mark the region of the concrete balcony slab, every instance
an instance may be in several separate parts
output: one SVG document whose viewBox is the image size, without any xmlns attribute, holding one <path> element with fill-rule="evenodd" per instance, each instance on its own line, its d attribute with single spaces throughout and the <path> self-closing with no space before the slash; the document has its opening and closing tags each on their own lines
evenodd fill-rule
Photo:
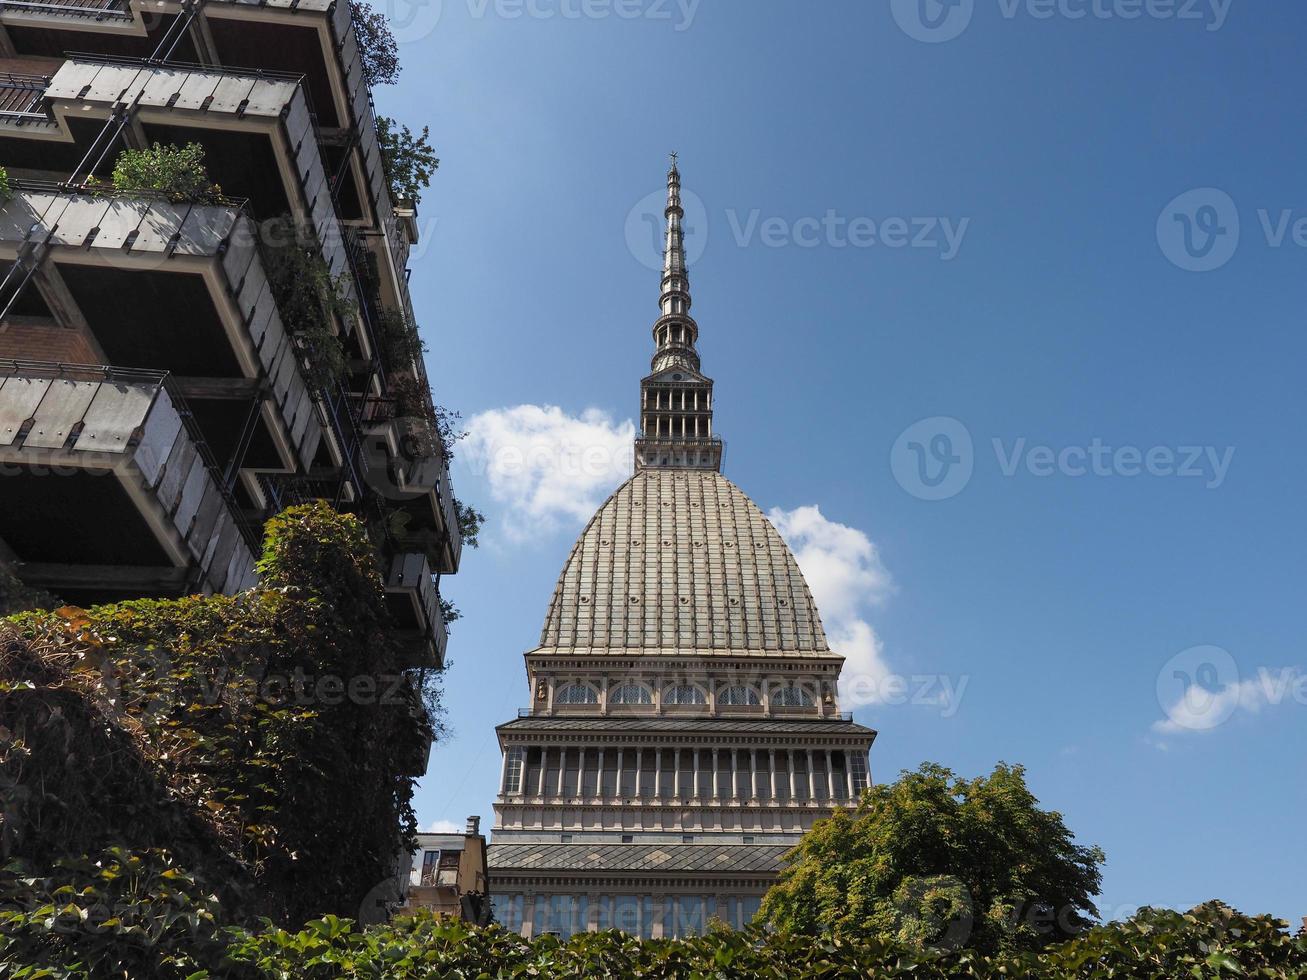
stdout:
<svg viewBox="0 0 1307 980">
<path fill-rule="evenodd" d="M 0 509 L 0 537 L 20 561 L 19 574 L 30 583 L 61 593 L 103 598 L 198 591 L 231 593 L 254 586 L 258 531 L 246 525 L 186 407 L 169 391 L 162 373 L 25 362 L 0 365 L 0 495 L 7 505 Z"/>
<path fill-rule="evenodd" d="M 235 206 L 176 203 L 156 198 L 103 197 L 21 187 L 0 208 L 0 260 L 49 262 L 66 282 L 90 329 L 111 359 L 130 363 L 132 352 L 144 345 L 177 363 L 157 363 L 157 367 L 191 375 L 208 360 L 211 374 L 268 388 L 258 412 L 275 452 L 274 472 L 299 471 L 310 467 L 325 434 L 319 409 L 304 377 L 295 343 L 283 327 L 257 247 L 257 233 L 250 218 Z M 180 316 L 176 309 L 150 307 L 147 296 L 181 297 L 190 305 Z M 123 304 L 130 297 L 137 305 L 134 312 Z"/>
</svg>

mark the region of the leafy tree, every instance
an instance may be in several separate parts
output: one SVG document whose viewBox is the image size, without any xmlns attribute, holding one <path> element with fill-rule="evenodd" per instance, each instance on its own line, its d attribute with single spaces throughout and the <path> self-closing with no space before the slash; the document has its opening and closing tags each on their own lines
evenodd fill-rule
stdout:
<svg viewBox="0 0 1307 980">
<path fill-rule="evenodd" d="M 408 126 L 400 124 L 388 117 L 377 117 L 377 131 L 381 152 L 383 169 L 388 179 L 392 198 L 412 201 L 415 206 L 420 202 L 422 189 L 429 186 L 431 178 L 439 167 L 439 159 L 429 141 L 429 128 L 425 126 L 416 137 Z"/>
<path fill-rule="evenodd" d="M 802 934 L 825 932 L 891 938 L 917 948 L 966 946 L 985 951 L 1032 949 L 1076 935 L 1093 924 L 1098 912 L 1091 899 L 1101 885 L 1102 850 L 1077 845 L 1059 813 L 1042 810 L 1027 788 L 1022 767 L 1000 764 L 991 775 L 966 781 L 940 765 L 925 764 L 917 772 L 905 772 L 896 783 L 868 788 L 855 811 L 837 810 L 832 818 L 818 822 L 789 854 L 779 883 L 766 895 L 759 917 L 779 929 Z"/>
<path fill-rule="evenodd" d="M 114 189 L 120 191 L 156 191 L 166 194 L 170 200 L 199 202 L 210 201 L 221 196 L 221 190 L 210 181 L 205 164 L 205 149 L 200 143 L 191 142 L 180 148 L 175 145 L 164 146 L 156 142 L 151 148 L 143 150 L 125 149 L 116 160 L 111 179 Z"/>
<path fill-rule="evenodd" d="M 401 70 L 396 42 L 385 16 L 361 0 L 351 0 L 350 6 L 365 79 L 369 86 L 396 84 Z"/>
<path fill-rule="evenodd" d="M 464 544 L 474 548 L 479 546 L 478 536 L 486 519 L 484 515 L 473 507 L 455 499 L 455 506 L 457 514 L 460 535 Z"/>
</svg>

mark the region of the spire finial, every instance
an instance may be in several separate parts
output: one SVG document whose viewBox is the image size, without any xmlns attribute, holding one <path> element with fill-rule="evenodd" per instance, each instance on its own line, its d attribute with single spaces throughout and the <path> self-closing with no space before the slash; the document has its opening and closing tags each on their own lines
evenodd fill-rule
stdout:
<svg viewBox="0 0 1307 980">
<path fill-rule="evenodd" d="M 697 349 L 698 327 L 690 313 L 691 297 L 685 247 L 684 213 L 677 153 L 672 151 L 667 179 L 666 232 L 660 295 L 660 315 L 653 328 L 655 350 L 651 363 L 652 373 L 642 381 L 641 435 L 636 440 L 636 469 L 668 467 L 718 470 L 721 464 L 722 444 L 712 430 L 712 381 L 701 373 Z"/>
</svg>

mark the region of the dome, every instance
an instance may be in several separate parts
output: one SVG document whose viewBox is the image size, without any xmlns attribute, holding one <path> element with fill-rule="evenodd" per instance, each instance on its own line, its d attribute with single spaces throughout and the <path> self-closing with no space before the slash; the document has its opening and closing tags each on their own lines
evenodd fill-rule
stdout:
<svg viewBox="0 0 1307 980">
<path fill-rule="evenodd" d="M 541 635 L 541 652 L 699 652 L 727 655 L 808 653 L 827 656 L 829 649 L 811 593 L 791 552 L 772 524 L 744 492 L 716 471 L 646 469 L 627 481 L 603 504 L 575 544 L 558 582 Z"/>
</svg>

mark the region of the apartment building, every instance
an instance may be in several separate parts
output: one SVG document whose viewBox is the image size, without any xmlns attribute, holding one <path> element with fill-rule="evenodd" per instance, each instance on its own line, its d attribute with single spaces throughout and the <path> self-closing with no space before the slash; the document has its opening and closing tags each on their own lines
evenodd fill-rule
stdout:
<svg viewBox="0 0 1307 980">
<path fill-rule="evenodd" d="M 366 520 L 379 548 L 389 601 L 406 640 L 409 666 L 418 671 L 443 666 L 447 639 L 439 592 L 440 577 L 458 571 L 462 539 L 408 287 L 408 258 L 419 232 L 415 205 L 391 198 L 368 82 L 368 63 L 348 3 L 325 0 L 160 2 L 131 0 L 3 0 L 0 4 L 0 163 L 9 178 L 0 203 L 0 562 L 25 585 L 80 604 L 131 597 L 234 592 L 254 585 L 262 521 L 289 504 L 321 498 Z M 150 192 L 116 186 L 112 172 L 124 153 L 156 146 L 201 146 L 209 185 L 197 193 Z"/>
</svg>

